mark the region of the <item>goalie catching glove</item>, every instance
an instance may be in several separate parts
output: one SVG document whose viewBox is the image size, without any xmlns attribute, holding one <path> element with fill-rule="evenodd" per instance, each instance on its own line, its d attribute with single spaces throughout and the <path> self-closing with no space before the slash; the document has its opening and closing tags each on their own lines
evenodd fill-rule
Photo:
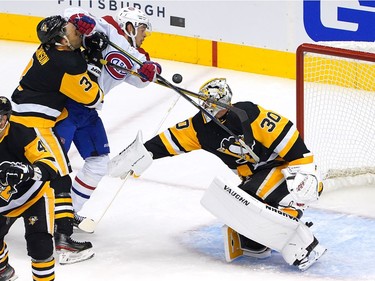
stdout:
<svg viewBox="0 0 375 281">
<path fill-rule="evenodd" d="M 119 177 L 124 179 L 128 173 L 133 173 L 137 176 L 139 176 L 151 165 L 153 160 L 151 155 L 149 151 L 145 147 L 142 142 L 142 134 L 140 130 L 137 135 L 135 140 L 126 148 L 115 157 L 109 161 L 108 168 L 109 175 L 113 177 Z"/>
<path fill-rule="evenodd" d="M 315 164 L 311 163 L 312 164 L 296 165 L 292 165 L 285 168 L 281 170 L 286 180 L 288 190 L 293 198 L 299 206 L 305 209 L 308 205 L 317 201 L 323 189 L 323 185 L 317 172 Z"/>
<path fill-rule="evenodd" d="M 4 188 L 8 186 L 14 187 L 22 182 L 23 182 L 27 181 L 31 179 L 37 180 L 36 178 L 38 177 L 38 173 L 35 173 L 33 166 L 19 162 L 13 162 L 5 161 L 0 164 L 0 185 Z"/>
</svg>

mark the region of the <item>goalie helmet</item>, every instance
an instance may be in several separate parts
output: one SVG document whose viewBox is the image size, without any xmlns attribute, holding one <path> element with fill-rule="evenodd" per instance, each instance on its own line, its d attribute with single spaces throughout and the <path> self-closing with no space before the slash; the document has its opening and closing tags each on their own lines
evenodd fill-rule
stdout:
<svg viewBox="0 0 375 281">
<path fill-rule="evenodd" d="M 132 7 L 128 7 L 121 9 L 116 16 L 116 20 L 119 25 L 121 28 L 125 33 L 125 34 L 131 38 L 133 43 L 133 47 L 137 48 L 135 38 L 137 36 L 138 32 L 138 28 L 142 25 L 146 26 L 146 31 L 150 34 L 152 31 L 152 27 L 147 16 L 140 10 L 136 8 Z M 134 34 L 130 34 L 127 30 L 126 27 L 128 23 L 132 24 L 134 28 Z"/>
<path fill-rule="evenodd" d="M 6 115 L 8 118 L 8 120 L 10 116 L 12 111 L 12 107 L 11 103 L 8 98 L 4 97 L 5 96 L 0 96 L 0 116 Z"/>
<path fill-rule="evenodd" d="M 54 16 L 48 17 L 42 20 L 37 26 L 37 35 L 39 39 L 42 44 L 46 44 L 48 43 L 50 44 L 59 43 L 61 39 L 65 36 L 64 28 L 67 23 L 66 19 L 58 15 Z"/>
<path fill-rule="evenodd" d="M 215 78 L 208 81 L 201 86 L 199 90 L 199 94 L 205 96 L 209 98 L 227 105 L 231 105 L 232 92 L 229 86 L 226 82 L 226 78 Z M 225 108 L 213 103 L 206 101 L 201 101 L 201 106 L 211 113 L 214 116 L 221 110 Z"/>
</svg>

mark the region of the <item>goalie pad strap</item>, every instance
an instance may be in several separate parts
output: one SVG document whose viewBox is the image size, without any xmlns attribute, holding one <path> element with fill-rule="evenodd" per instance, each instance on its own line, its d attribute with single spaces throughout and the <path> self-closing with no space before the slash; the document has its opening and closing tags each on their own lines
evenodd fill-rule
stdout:
<svg viewBox="0 0 375 281">
<path fill-rule="evenodd" d="M 281 252 L 285 260 L 289 264 L 293 264 L 297 259 L 300 260 L 300 256 L 306 255 L 306 248 L 314 241 L 314 237 L 309 228 L 302 222 L 298 219 L 271 206 L 264 204 L 237 187 L 225 185 L 220 179 L 215 178 L 205 193 L 200 203 L 210 212 L 221 220 L 227 225 L 248 238 L 277 251 Z"/>
</svg>

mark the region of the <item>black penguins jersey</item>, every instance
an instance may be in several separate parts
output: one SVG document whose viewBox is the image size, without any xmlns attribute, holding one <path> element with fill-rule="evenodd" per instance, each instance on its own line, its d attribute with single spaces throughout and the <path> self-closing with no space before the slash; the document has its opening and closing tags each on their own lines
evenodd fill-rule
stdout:
<svg viewBox="0 0 375 281">
<path fill-rule="evenodd" d="M 242 148 L 236 139 L 213 121 L 207 122 L 205 116 L 200 112 L 191 118 L 179 123 L 156 136 L 145 143 L 146 149 L 152 153 L 154 159 L 181 154 L 195 150 L 202 149 L 212 153 L 219 157 L 229 168 L 238 173 L 241 178 L 250 176 L 257 170 L 267 167 L 267 168 L 279 166 L 287 162 L 293 162 L 290 164 L 305 164 L 313 162 L 313 158 L 310 152 L 306 147 L 294 125 L 290 120 L 273 111 L 267 110 L 258 105 L 248 102 L 240 102 L 233 105 L 234 107 L 244 110 L 247 115 L 247 120 L 240 121 L 239 117 L 231 110 L 220 122 L 236 135 L 240 136 L 255 153 L 260 158 L 259 163 L 255 161 L 244 148 Z"/>
<path fill-rule="evenodd" d="M 29 127 L 53 127 L 57 118 L 61 113 L 68 98 L 72 99 L 89 107 L 94 107 L 100 103 L 104 97 L 103 93 L 96 82 L 90 78 L 87 72 L 87 64 L 80 52 L 80 50 L 72 51 L 61 50 L 57 47 L 45 45 L 40 45 L 22 74 L 19 86 L 15 90 L 12 96 L 12 100 L 14 103 L 11 119 L 16 122 L 21 123 Z"/>
<path fill-rule="evenodd" d="M 47 147 L 37 135 L 34 129 L 26 127 L 17 123 L 11 122 L 5 130 L 4 136 L 0 140 L 0 164 L 5 161 L 12 162 L 21 162 L 36 165 L 42 172 L 42 178 L 47 179 L 54 179 L 57 175 L 57 169 L 55 165 L 55 160 L 47 148 Z M 21 183 L 15 187 L 5 186 L 0 186 L 0 214 L 11 216 L 18 216 L 29 206 L 43 196 L 45 189 L 49 187 L 49 182 L 29 180 Z"/>
</svg>

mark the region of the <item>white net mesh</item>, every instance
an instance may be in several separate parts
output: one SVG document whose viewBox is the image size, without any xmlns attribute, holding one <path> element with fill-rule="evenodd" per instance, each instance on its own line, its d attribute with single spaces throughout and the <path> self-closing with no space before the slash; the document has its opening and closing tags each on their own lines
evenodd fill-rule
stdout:
<svg viewBox="0 0 375 281">
<path fill-rule="evenodd" d="M 344 49 L 341 56 L 316 53 L 312 51 L 304 52 L 304 67 L 303 71 L 304 89 L 304 140 L 315 156 L 315 160 L 326 178 L 339 177 L 350 177 L 362 174 L 375 174 L 375 131 L 374 127 L 375 113 L 375 62 L 371 62 L 361 59 L 361 53 L 356 54 L 356 58 L 346 58 Z M 332 42 L 323 44 L 337 47 L 368 52 L 375 52 L 375 44 L 361 43 L 352 44 L 347 42 Z"/>
</svg>

